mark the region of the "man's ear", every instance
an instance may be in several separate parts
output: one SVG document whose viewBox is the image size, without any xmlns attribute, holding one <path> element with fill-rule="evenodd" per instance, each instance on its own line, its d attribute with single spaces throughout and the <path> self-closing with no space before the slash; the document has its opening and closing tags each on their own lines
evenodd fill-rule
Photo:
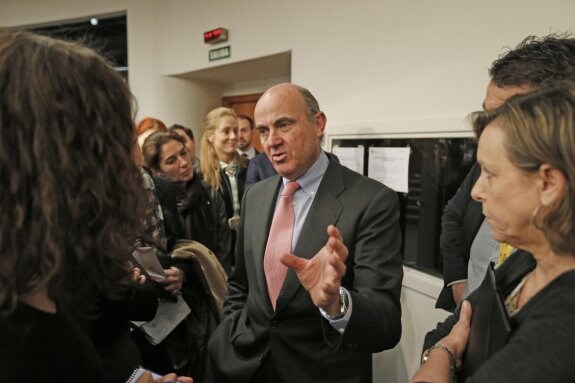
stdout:
<svg viewBox="0 0 575 383">
<path fill-rule="evenodd" d="M 327 118 L 325 114 L 321 111 L 316 114 L 315 119 L 315 123 L 316 135 L 321 138 L 324 134 L 325 128 L 327 122 Z"/>
<path fill-rule="evenodd" d="M 564 173 L 560 170 L 546 163 L 539 167 L 538 173 L 541 183 L 541 190 L 540 201 L 542 206 L 550 206 L 557 202 L 563 195 L 567 186 L 567 180 Z"/>
</svg>

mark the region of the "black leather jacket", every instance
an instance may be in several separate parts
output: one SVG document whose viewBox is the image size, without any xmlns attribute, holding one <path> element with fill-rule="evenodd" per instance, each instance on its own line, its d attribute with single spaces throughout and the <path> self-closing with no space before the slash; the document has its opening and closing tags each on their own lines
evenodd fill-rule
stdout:
<svg viewBox="0 0 575 383">
<path fill-rule="evenodd" d="M 231 271 L 232 260 L 233 254 L 231 232 L 229 228 L 225 204 L 220 194 L 211 187 L 201 180 L 201 177 L 195 174 L 193 179 L 188 182 L 184 185 L 178 185 L 177 190 L 176 199 L 178 203 L 178 210 L 184 226 L 184 235 L 181 239 L 188 239 L 198 241 L 213 251 L 227 273 Z"/>
</svg>

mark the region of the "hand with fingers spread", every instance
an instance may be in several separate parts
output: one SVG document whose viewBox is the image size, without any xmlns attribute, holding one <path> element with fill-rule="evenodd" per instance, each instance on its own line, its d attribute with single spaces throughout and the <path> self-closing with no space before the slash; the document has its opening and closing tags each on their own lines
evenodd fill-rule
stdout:
<svg viewBox="0 0 575 383">
<path fill-rule="evenodd" d="M 293 268 L 297 275 L 302 285 L 308 290 L 315 305 L 323 310 L 330 315 L 339 313 L 339 289 L 342 277 L 346 274 L 346 266 L 345 262 L 348 255 L 348 250 L 344 243 L 339 231 L 335 226 L 331 225 L 327 228 L 328 240 L 324 247 L 310 259 L 304 259 L 292 254 L 286 254 L 281 257 L 281 262 L 288 267 Z"/>
</svg>

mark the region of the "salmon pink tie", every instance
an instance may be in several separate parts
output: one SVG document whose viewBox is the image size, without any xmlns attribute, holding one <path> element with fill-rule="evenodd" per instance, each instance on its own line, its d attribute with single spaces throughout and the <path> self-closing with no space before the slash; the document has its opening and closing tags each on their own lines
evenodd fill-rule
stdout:
<svg viewBox="0 0 575 383">
<path fill-rule="evenodd" d="M 292 240 L 294 231 L 295 217 L 292 199 L 293 194 L 301 186 L 295 181 L 290 181 L 285 185 L 281 195 L 279 203 L 274 214 L 264 256 L 264 268 L 270 300 L 274 309 L 276 308 L 276 302 L 287 272 L 287 267 L 282 264 L 279 259 L 282 254 L 291 253 Z"/>
</svg>

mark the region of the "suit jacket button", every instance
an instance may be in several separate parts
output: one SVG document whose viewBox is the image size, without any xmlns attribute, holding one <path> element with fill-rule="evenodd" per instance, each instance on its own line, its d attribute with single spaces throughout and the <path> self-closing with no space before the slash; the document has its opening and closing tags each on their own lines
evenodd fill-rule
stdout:
<svg viewBox="0 0 575 383">
<path fill-rule="evenodd" d="M 271 322 L 271 328 L 275 329 L 279 327 L 279 322 L 275 320 Z"/>
</svg>

